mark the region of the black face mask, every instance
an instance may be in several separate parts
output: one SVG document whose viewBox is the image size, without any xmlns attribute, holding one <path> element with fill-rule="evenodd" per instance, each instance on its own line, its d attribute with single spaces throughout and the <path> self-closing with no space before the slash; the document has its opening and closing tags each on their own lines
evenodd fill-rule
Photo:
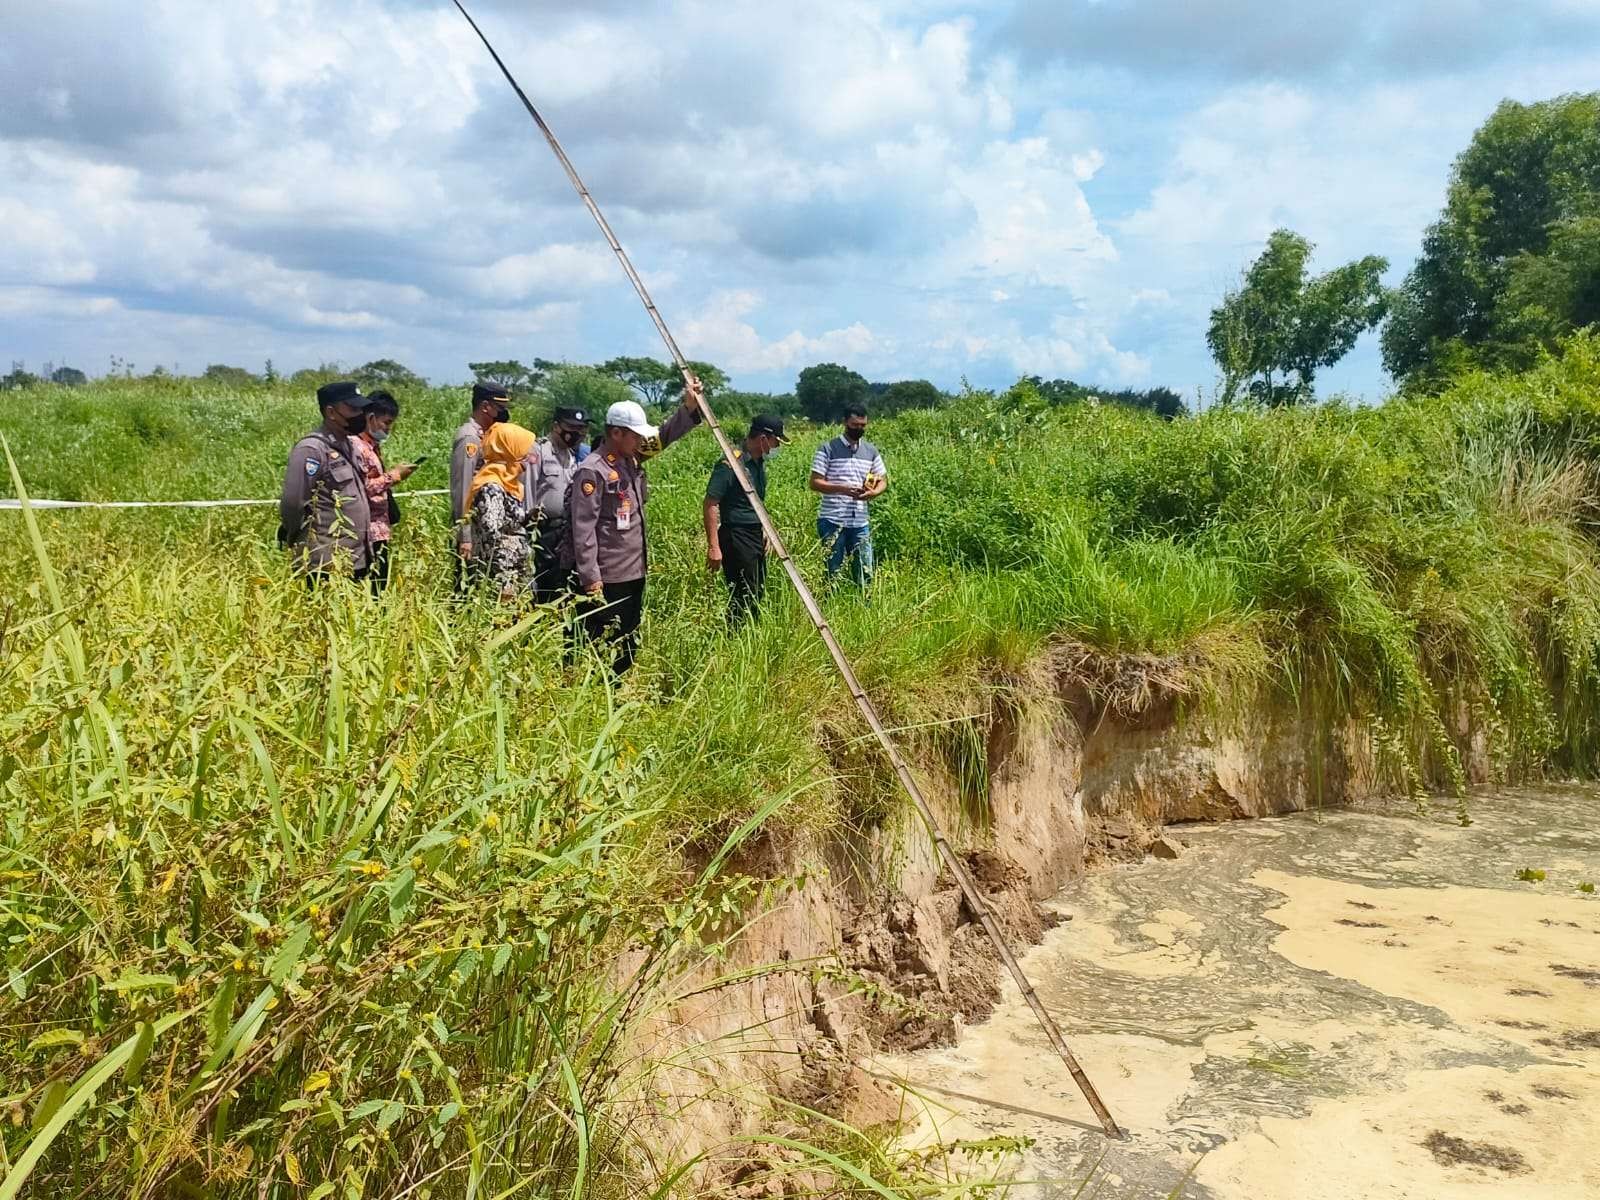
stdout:
<svg viewBox="0 0 1600 1200">
<path fill-rule="evenodd" d="M 854 429 L 847 426 L 844 431 L 845 438 L 852 442 L 859 442 L 864 436 L 865 432 L 865 428 Z"/>
<path fill-rule="evenodd" d="M 368 414 L 364 410 L 346 421 L 345 432 L 350 435 L 360 434 L 366 430 L 368 422 Z"/>
<path fill-rule="evenodd" d="M 497 408 L 494 418 L 496 422 L 503 423 L 509 422 L 511 414 L 508 407 L 502 404 Z"/>
<path fill-rule="evenodd" d="M 563 444 L 569 448 L 574 448 L 581 443 L 583 434 L 583 430 L 569 429 L 559 430 L 559 439 Z"/>
</svg>

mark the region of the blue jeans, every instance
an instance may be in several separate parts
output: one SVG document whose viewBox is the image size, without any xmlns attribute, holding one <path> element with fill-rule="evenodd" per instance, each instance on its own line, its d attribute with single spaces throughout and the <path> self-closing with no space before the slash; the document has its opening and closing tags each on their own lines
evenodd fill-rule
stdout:
<svg viewBox="0 0 1600 1200">
<path fill-rule="evenodd" d="M 830 582 L 837 576 L 847 557 L 851 560 L 852 578 L 857 585 L 864 588 L 870 583 L 873 567 L 873 553 L 869 526 L 842 526 L 833 521 L 819 518 L 817 522 L 818 536 L 828 550 L 826 565 L 827 576 Z"/>
</svg>

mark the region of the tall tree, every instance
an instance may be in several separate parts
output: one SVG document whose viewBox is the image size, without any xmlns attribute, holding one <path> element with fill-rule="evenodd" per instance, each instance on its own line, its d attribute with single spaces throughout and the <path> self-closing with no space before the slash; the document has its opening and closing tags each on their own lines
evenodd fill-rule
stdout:
<svg viewBox="0 0 1600 1200">
<path fill-rule="evenodd" d="M 902 380 L 889 383 L 874 400 L 874 407 L 877 412 L 888 415 L 912 409 L 929 409 L 939 407 L 947 398 L 934 384 L 926 380 Z"/>
<path fill-rule="evenodd" d="M 540 385 L 544 373 L 538 368 L 530 368 L 516 360 L 494 360 L 468 363 L 469 368 L 477 382 L 502 386 L 512 393 L 534 389 Z"/>
<path fill-rule="evenodd" d="M 1221 304 L 1213 310 L 1206 340 L 1223 374 L 1223 400 L 1230 401 L 1244 392 L 1273 405 L 1310 399 L 1316 370 L 1333 364 L 1349 352 L 1362 332 L 1379 324 L 1387 310 L 1387 296 L 1380 280 L 1389 263 L 1380 256 L 1368 256 L 1315 277 L 1306 276 L 1313 245 L 1289 229 L 1274 230 L 1264 251 L 1246 271 L 1239 288 L 1226 294 Z"/>
<path fill-rule="evenodd" d="M 1522 366 L 1569 332 L 1600 320 L 1600 276 L 1595 269 L 1600 250 L 1600 91 L 1529 104 L 1506 101 L 1496 109 L 1455 162 L 1443 211 L 1424 237 L 1422 254 L 1394 296 L 1393 312 L 1383 332 L 1384 365 L 1399 380 L 1426 384 L 1440 382 L 1459 364 Z"/>
<path fill-rule="evenodd" d="M 869 385 L 866 379 L 855 371 L 835 363 L 824 363 L 805 368 L 799 373 L 795 393 L 798 404 L 806 417 L 819 424 L 837 423 L 843 419 L 847 407 L 853 403 L 865 403 L 869 394 Z"/>
<path fill-rule="evenodd" d="M 227 387 L 247 387 L 257 382 L 256 377 L 245 368 L 223 364 L 210 364 L 202 371 L 201 380 Z"/>
<path fill-rule="evenodd" d="M 668 398 L 672 385 L 679 379 L 675 366 L 650 357 L 618 356 L 600 365 L 599 370 L 623 382 L 636 393 L 641 402 L 648 405 L 659 405 Z"/>
<path fill-rule="evenodd" d="M 88 383 L 87 375 L 81 370 L 68 366 L 62 366 L 55 369 L 50 375 L 51 381 L 59 385 L 73 387 L 82 386 Z"/>
<path fill-rule="evenodd" d="M 371 390 L 382 388 L 424 388 L 427 381 L 396 360 L 381 359 L 369 362 L 358 368 L 352 374 L 352 379 L 362 387 Z"/>
</svg>

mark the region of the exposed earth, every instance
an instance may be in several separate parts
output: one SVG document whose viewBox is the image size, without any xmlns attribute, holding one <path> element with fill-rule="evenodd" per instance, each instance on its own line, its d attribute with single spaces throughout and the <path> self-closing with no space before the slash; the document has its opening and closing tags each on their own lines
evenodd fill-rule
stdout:
<svg viewBox="0 0 1600 1200">
<path fill-rule="evenodd" d="M 963 1032 L 955 1048 L 877 1059 L 873 1073 L 901 1079 L 920 1093 L 918 1141 L 1025 1135 L 1016 1194 L 1032 1197 L 1416 1198 L 1538 1195 L 1543 1200 L 1600 1196 L 1600 895 L 1581 893 L 1579 883 L 1600 881 L 1600 790 L 1570 787 L 1503 790 L 1472 797 L 1472 826 L 1459 827 L 1452 811 L 1422 818 L 1407 806 L 1313 813 L 1249 822 L 1171 828 L 1182 856 L 1099 870 L 1068 888 L 1051 906 L 1065 917 L 1023 963 L 1129 1138 L 1109 1143 L 1011 987 L 991 1020 Z M 1542 882 L 1517 879 L 1523 868 L 1546 873 Z"/>
</svg>

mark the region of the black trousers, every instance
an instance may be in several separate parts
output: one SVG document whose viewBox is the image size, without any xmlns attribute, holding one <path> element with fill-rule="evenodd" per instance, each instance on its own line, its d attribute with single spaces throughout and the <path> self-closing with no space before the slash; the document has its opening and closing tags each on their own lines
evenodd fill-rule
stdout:
<svg viewBox="0 0 1600 1200">
<path fill-rule="evenodd" d="M 366 576 L 374 596 L 381 594 L 388 585 L 390 574 L 390 545 L 388 541 L 380 541 L 369 544 L 369 563 Z"/>
<path fill-rule="evenodd" d="M 728 622 L 735 627 L 757 613 L 765 583 L 767 560 L 763 531 L 759 525 L 724 524 L 719 527 L 718 538 L 723 558 L 722 569 L 729 588 Z"/>
<path fill-rule="evenodd" d="M 535 527 L 533 595 L 536 604 L 558 603 L 571 589 L 569 580 L 570 572 L 561 562 L 561 543 L 564 533 L 564 523 L 546 519 Z"/>
<path fill-rule="evenodd" d="M 566 631 L 569 662 L 583 644 L 606 642 L 613 647 L 612 674 L 619 678 L 632 667 L 638 648 L 645 579 L 603 584 L 602 596 L 595 597 L 584 594 L 574 574 L 569 582 L 575 601 Z"/>
</svg>

